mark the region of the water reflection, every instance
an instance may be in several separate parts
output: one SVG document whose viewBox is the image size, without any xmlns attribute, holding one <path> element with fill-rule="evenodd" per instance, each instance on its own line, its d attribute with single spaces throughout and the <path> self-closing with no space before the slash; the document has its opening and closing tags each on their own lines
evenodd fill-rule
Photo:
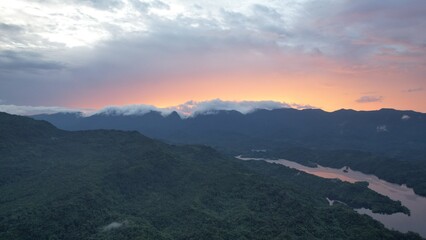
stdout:
<svg viewBox="0 0 426 240">
<path fill-rule="evenodd" d="M 359 181 L 365 181 L 369 183 L 369 188 L 394 200 L 399 201 L 410 210 L 411 214 L 410 216 L 402 213 L 398 213 L 390 215 L 373 213 L 368 209 L 356 209 L 357 212 L 361 214 L 366 214 L 383 223 L 386 227 L 403 232 L 411 231 L 416 232 L 426 238 L 426 198 L 415 194 L 413 190 L 404 185 L 393 184 L 385 181 L 373 175 L 368 175 L 357 171 L 353 171 L 349 167 L 346 172 L 342 171 L 347 168 L 336 169 L 319 166 L 315 168 L 304 166 L 294 162 L 286 160 L 274 160 L 255 158 L 247 158 L 237 157 L 242 160 L 263 160 L 267 162 L 284 165 L 288 167 L 292 168 L 311 174 L 324 178 L 338 179 L 353 183 Z"/>
</svg>

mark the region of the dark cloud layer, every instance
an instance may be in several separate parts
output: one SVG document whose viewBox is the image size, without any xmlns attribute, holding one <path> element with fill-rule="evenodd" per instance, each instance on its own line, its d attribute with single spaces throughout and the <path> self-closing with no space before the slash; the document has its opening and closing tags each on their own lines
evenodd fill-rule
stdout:
<svg viewBox="0 0 426 240">
<path fill-rule="evenodd" d="M 0 69 L 7 71 L 18 71 L 41 70 L 59 70 L 65 68 L 65 65 L 61 63 L 53 61 L 45 60 L 40 53 L 35 52 L 21 51 L 20 52 L 7 50 L 0 52 Z"/>
</svg>

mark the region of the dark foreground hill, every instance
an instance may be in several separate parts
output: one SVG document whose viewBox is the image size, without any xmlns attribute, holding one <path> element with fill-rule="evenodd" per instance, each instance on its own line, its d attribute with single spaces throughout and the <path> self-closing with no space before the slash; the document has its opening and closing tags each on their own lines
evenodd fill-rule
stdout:
<svg viewBox="0 0 426 240">
<path fill-rule="evenodd" d="M 400 233 L 385 229 L 383 225 L 364 215 L 359 215 L 350 207 L 366 207 L 378 212 L 408 212 L 400 204 L 371 191 L 363 184 L 352 184 L 318 178 L 283 167 L 262 162 L 245 162 L 222 156 L 210 148 L 202 146 L 172 146 L 150 139 L 136 132 L 107 131 L 103 130 L 78 132 L 68 132 L 56 129 L 46 122 L 0 113 L 0 239 L 203 239 L 421 239 L 417 235 Z M 326 197 L 346 202 L 349 206 L 341 205 L 329 206 Z"/>
</svg>

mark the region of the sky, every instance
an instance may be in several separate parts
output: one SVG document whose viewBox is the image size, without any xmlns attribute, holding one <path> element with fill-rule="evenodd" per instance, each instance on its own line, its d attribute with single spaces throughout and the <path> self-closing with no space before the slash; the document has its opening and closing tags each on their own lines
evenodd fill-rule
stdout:
<svg viewBox="0 0 426 240">
<path fill-rule="evenodd" d="M 313 107 L 331 111 L 343 108 L 361 110 L 391 108 L 426 112 L 426 1 L 422 0 L 263 0 L 230 1 L 226 0 L 152 0 L 1 0 L 0 5 L 0 110 L 23 114 L 42 111 L 97 110 L 120 106 L 124 109 L 134 106 L 150 106 L 155 108 L 200 107 L 214 105 L 227 109 L 237 106 L 243 108 L 275 105 L 300 108 Z"/>
</svg>

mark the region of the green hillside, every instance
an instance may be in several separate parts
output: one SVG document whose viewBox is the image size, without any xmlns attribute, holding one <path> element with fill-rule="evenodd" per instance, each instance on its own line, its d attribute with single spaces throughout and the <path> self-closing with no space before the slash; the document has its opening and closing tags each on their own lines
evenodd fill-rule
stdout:
<svg viewBox="0 0 426 240">
<path fill-rule="evenodd" d="M 150 139 L 136 132 L 108 131 L 104 130 L 73 132 L 58 130 L 46 122 L 0 113 L 0 239 L 201 239 L 382 239 L 420 239 L 419 235 L 399 233 L 385 229 L 383 225 L 366 216 L 357 214 L 351 207 L 366 207 L 378 212 L 409 212 L 406 208 L 395 202 L 370 190 L 363 184 L 352 184 L 318 178 L 283 167 L 262 162 L 245 162 L 226 157 L 205 146 L 174 146 Z M 349 204 L 329 206 L 326 197 L 331 197 Z"/>
</svg>

